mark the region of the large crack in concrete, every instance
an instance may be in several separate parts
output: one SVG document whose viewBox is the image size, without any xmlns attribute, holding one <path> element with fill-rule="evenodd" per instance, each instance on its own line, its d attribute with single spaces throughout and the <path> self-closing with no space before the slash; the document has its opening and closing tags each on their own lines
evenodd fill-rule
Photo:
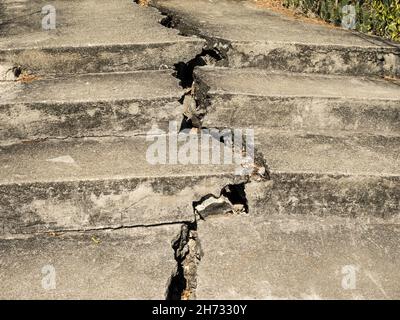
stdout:
<svg viewBox="0 0 400 320">
<path fill-rule="evenodd" d="M 217 66 L 228 66 L 228 56 L 227 52 L 231 50 L 232 46 L 231 42 L 229 40 L 215 37 L 211 37 L 202 32 L 198 26 L 196 26 L 191 22 L 186 20 L 177 13 L 161 4 L 156 0 L 133 0 L 135 3 L 142 4 L 142 6 L 145 1 L 145 5 L 156 9 L 164 17 L 158 22 L 165 27 L 177 30 L 179 35 L 187 37 L 195 36 L 200 38 L 206 41 L 206 45 L 203 51 L 212 51 L 216 52 L 219 57 L 223 58 L 218 60 Z"/>
<path fill-rule="evenodd" d="M 183 225 L 181 233 L 172 243 L 177 264 L 169 282 L 166 296 L 166 300 L 196 299 L 197 277 L 197 268 L 203 254 L 197 229 L 197 219 L 205 220 L 209 215 L 249 214 L 249 201 L 246 195 L 246 184 L 270 179 L 268 166 L 262 154 L 253 147 L 253 152 L 252 156 L 254 161 L 245 168 L 246 175 L 245 182 L 229 184 L 222 188 L 220 194 L 208 194 L 193 202 L 194 218 L 193 223 Z M 208 94 L 210 87 L 202 81 L 196 81 L 194 71 L 196 67 L 208 64 L 204 58 L 208 56 L 213 63 L 222 59 L 216 50 L 205 50 L 187 63 L 180 62 L 176 66 L 176 76 L 180 81 L 182 87 L 188 90 L 180 100 L 184 107 L 183 118 L 180 131 L 189 134 L 200 134 L 200 130 L 210 130 L 202 126 L 202 120 L 207 113 L 210 102 Z M 233 136 L 226 133 L 233 132 L 232 128 L 214 128 L 218 132 L 215 136 L 211 133 L 211 137 L 233 149 L 238 148 L 236 141 L 231 140 Z M 241 139 L 239 147 L 246 157 L 247 147 L 247 141 Z M 221 129 L 225 134 L 220 135 Z M 195 132 L 191 132 L 194 128 Z"/>
<path fill-rule="evenodd" d="M 248 213 L 248 204 L 245 193 L 244 187 L 244 183 L 235 185 L 229 185 L 223 188 L 219 196 L 211 194 L 204 196 L 198 201 L 193 201 L 194 221 L 190 223 L 184 223 L 181 227 L 181 231 L 172 242 L 172 247 L 174 251 L 174 257 L 177 263 L 176 267 L 172 274 L 167 287 L 166 300 L 183 300 L 196 299 L 197 279 L 197 268 L 203 255 L 203 252 L 197 230 L 197 223 L 198 219 L 204 220 L 209 215 L 233 213 L 231 214 Z"/>
<path fill-rule="evenodd" d="M 200 28 L 191 22 L 186 20 L 174 11 L 169 9 L 162 5 L 156 0 L 150 0 L 149 5 L 157 9 L 161 14 L 165 16 L 160 22 L 163 25 L 169 28 L 173 28 L 178 30 L 180 35 L 187 36 L 196 36 L 205 40 L 207 44 L 205 50 L 212 50 L 216 52 L 223 58 L 218 62 L 218 66 L 228 66 L 228 52 L 232 47 L 231 42 L 225 39 L 215 37 L 211 37 L 202 32 Z"/>
<path fill-rule="evenodd" d="M 254 184 L 270 181 L 269 169 L 263 154 L 256 149 L 253 144 L 252 161 L 245 169 L 245 177 L 244 182 L 228 184 L 222 188 L 219 194 L 207 194 L 192 203 L 194 216 L 193 222 L 182 224 L 181 231 L 172 242 L 172 246 L 177 264 L 168 282 L 166 300 L 181 300 L 196 299 L 197 277 L 197 268 L 203 255 L 199 236 L 197 232 L 197 223 L 198 219 L 204 220 L 211 215 L 242 214 L 250 214 L 256 196 L 249 199 L 246 193 L 246 185 L 251 192 L 260 190 L 260 186 L 254 186 Z M 225 40 L 211 38 L 206 36 L 198 29 L 185 21 L 175 13 L 157 4 L 157 1 L 145 1 L 145 5 L 149 5 L 158 10 L 164 17 L 158 22 L 165 27 L 176 29 L 181 36 L 196 36 L 206 40 L 206 46 L 192 59 L 186 62 L 182 61 L 176 63 L 174 76 L 180 80 L 180 85 L 186 91 L 179 101 L 184 107 L 180 132 L 192 133 L 193 129 L 198 135 L 200 130 L 209 130 L 201 125 L 211 103 L 208 93 L 210 88 L 205 82 L 195 76 L 195 68 L 203 66 L 228 66 L 228 52 L 231 46 L 229 42 Z M 216 135 L 211 137 L 232 148 L 238 147 L 235 141 L 231 141 L 232 135 Z M 239 147 L 246 157 L 247 140 L 240 140 Z M 233 128 L 213 128 L 219 130 L 227 130 L 233 132 Z M 143 0 L 134 0 L 134 2 L 143 5 Z"/>
<path fill-rule="evenodd" d="M 197 222 L 196 220 L 192 223 L 186 223 L 181 226 L 181 231 L 172 242 L 172 247 L 174 251 L 174 257 L 177 263 L 176 268 L 170 278 L 166 294 L 166 300 L 183 300 L 194 299 L 196 298 L 197 278 L 197 267 L 200 262 L 203 253 L 201 247 L 197 232 Z"/>
</svg>

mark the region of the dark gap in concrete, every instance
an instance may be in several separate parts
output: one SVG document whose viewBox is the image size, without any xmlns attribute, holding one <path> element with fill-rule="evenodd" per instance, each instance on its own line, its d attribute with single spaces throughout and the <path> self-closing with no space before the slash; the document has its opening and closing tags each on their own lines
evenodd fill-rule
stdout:
<svg viewBox="0 0 400 320">
<path fill-rule="evenodd" d="M 216 50 L 218 54 L 222 59 L 218 65 L 221 66 L 228 66 L 228 52 L 232 47 L 231 41 L 224 39 L 217 39 L 206 34 L 202 32 L 200 25 L 194 21 L 191 21 L 190 18 L 186 18 L 179 15 L 179 13 L 175 12 L 164 6 L 156 0 L 149 0 L 148 5 L 158 10 L 164 17 L 160 20 L 160 24 L 168 28 L 172 28 L 178 30 L 178 34 L 182 36 L 189 37 L 197 37 L 205 40 L 207 44 L 206 47 L 207 50 Z"/>
<path fill-rule="evenodd" d="M 194 58 L 187 62 L 181 61 L 174 65 L 175 72 L 174 76 L 180 80 L 181 87 L 188 90 L 178 101 L 184 105 L 184 109 L 189 112 L 184 112 L 181 122 L 180 131 L 195 128 L 201 128 L 201 120 L 205 113 L 206 101 L 202 90 L 197 90 L 193 87 L 194 81 L 194 71 L 197 66 L 215 65 L 219 62 L 223 63 L 227 59 L 227 55 L 225 51 L 229 50 L 229 44 L 223 44 L 209 37 L 202 35 L 199 29 L 195 27 L 193 23 L 184 20 L 174 12 L 162 6 L 155 0 L 150 0 L 145 3 L 156 9 L 164 17 L 158 22 L 166 28 L 172 28 L 178 30 L 180 35 L 188 37 L 195 36 L 206 40 L 207 44 L 205 48 L 203 48 L 201 53 L 197 54 Z M 134 0 L 135 3 L 140 4 L 142 0 Z M 209 88 L 206 88 L 207 93 Z"/>
<path fill-rule="evenodd" d="M 193 73 L 195 68 L 199 66 L 212 65 L 219 61 L 223 59 L 222 55 L 215 49 L 203 49 L 201 53 L 197 54 L 193 59 L 187 62 L 179 62 L 174 65 L 176 73 L 173 75 L 180 80 L 180 85 L 184 88 L 189 88 L 192 86 L 194 79 Z"/>
<path fill-rule="evenodd" d="M 160 20 L 160 24 L 167 28 L 170 28 L 175 29 L 179 31 L 179 35 L 188 37 L 191 36 L 189 33 L 187 33 L 180 27 L 181 25 L 180 19 L 179 19 L 175 16 L 170 15 L 166 13 L 161 12 L 161 14 L 165 16 L 165 17 Z"/>
<path fill-rule="evenodd" d="M 175 301 L 178 300 L 182 300 L 183 291 L 184 291 L 187 285 L 187 282 L 184 276 L 184 272 L 183 267 L 181 261 L 177 261 L 177 269 L 175 274 L 171 277 L 170 284 L 169 284 L 167 289 L 166 300 L 171 300 Z"/>
<path fill-rule="evenodd" d="M 174 256 L 177 263 L 176 269 L 172 275 L 167 288 L 166 296 L 166 300 L 187 300 L 195 298 L 195 292 L 197 285 L 197 266 L 201 258 L 201 250 L 197 235 L 197 221 L 190 223 L 186 223 L 182 225 L 180 234 L 172 241 L 172 247 L 174 251 Z"/>
<path fill-rule="evenodd" d="M 212 194 L 208 194 L 204 196 L 199 200 L 193 202 L 193 207 L 196 215 L 198 215 L 204 221 L 208 216 L 215 215 L 233 214 L 248 213 L 249 211 L 248 202 L 245 191 L 245 184 L 249 181 L 241 183 L 235 184 L 229 184 L 222 189 L 218 197 Z"/>
<path fill-rule="evenodd" d="M 192 122 L 191 119 L 189 119 L 184 115 L 181 122 L 180 129 L 179 127 L 179 132 L 185 131 L 189 130 L 194 127 Z"/>
<path fill-rule="evenodd" d="M 244 211 L 245 213 L 249 213 L 248 202 L 245 191 L 245 183 L 240 183 L 242 184 L 232 184 L 227 186 L 222 190 L 221 195 L 225 196 L 234 206 L 237 205 L 243 205 Z"/>
<path fill-rule="evenodd" d="M 14 66 L 11 70 L 15 78 L 17 78 L 21 75 L 22 71 L 22 68 L 19 66 Z"/>
<path fill-rule="evenodd" d="M 8 69 L 7 69 L 3 75 L 3 79 L 0 79 L 1 82 L 6 81 L 13 81 L 17 80 L 20 75 L 21 75 L 23 71 L 21 66 L 14 66 Z"/>
<path fill-rule="evenodd" d="M 175 71 L 174 76 L 180 80 L 181 87 L 187 90 L 178 102 L 184 105 L 184 112 L 181 124 L 180 131 L 193 128 L 202 128 L 201 120 L 205 113 L 205 104 L 204 95 L 200 87 L 196 89 L 194 86 L 194 71 L 197 66 L 213 65 L 218 61 L 222 60 L 223 58 L 218 52 L 217 50 L 213 50 L 203 49 L 201 53 L 197 54 L 193 59 L 187 62 L 178 62 L 175 66 Z"/>
<path fill-rule="evenodd" d="M 165 27 L 177 30 L 179 35 L 187 37 L 196 36 L 201 37 L 198 30 L 189 24 L 183 21 L 181 17 L 179 17 L 173 12 L 161 6 L 155 1 L 150 1 L 149 5 L 156 8 L 164 17 L 158 22 Z"/>
</svg>

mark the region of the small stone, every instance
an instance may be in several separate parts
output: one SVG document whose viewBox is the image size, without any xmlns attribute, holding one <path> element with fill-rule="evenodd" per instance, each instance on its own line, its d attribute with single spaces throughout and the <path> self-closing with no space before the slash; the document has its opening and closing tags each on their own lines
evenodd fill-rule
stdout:
<svg viewBox="0 0 400 320">
<path fill-rule="evenodd" d="M 244 213 L 245 211 L 244 205 L 242 204 L 234 204 L 233 207 L 233 211 L 236 213 Z"/>
<path fill-rule="evenodd" d="M 266 171 L 265 167 L 259 167 L 258 169 L 258 173 L 260 176 L 264 176 L 266 172 Z"/>
</svg>

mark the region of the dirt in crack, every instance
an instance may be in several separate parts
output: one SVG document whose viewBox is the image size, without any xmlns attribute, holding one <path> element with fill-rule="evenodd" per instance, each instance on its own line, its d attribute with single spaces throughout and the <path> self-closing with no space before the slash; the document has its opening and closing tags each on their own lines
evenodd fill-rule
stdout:
<svg viewBox="0 0 400 320">
<path fill-rule="evenodd" d="M 186 37 L 197 36 L 203 38 L 200 33 L 198 29 L 192 25 L 187 23 L 178 15 L 172 11 L 158 4 L 157 1 L 151 1 L 147 0 L 148 5 L 153 7 L 158 10 L 163 17 L 159 22 L 164 27 L 173 29 L 177 30 L 179 35 Z M 139 1 L 141 0 L 134 0 Z"/>
<path fill-rule="evenodd" d="M 208 65 L 214 65 L 223 58 L 218 52 L 217 50 L 209 50 L 203 49 L 201 53 L 197 54 L 193 59 L 187 62 L 179 62 L 174 65 L 175 69 L 174 76 L 180 80 L 181 87 L 186 90 L 186 91 L 179 101 L 183 106 L 183 119 L 182 119 L 180 131 L 193 128 L 201 128 L 202 124 L 202 119 L 205 115 L 207 98 L 205 93 L 207 92 L 209 88 L 204 89 L 203 87 L 195 86 L 195 82 L 194 71 L 196 67 Z"/>
<path fill-rule="evenodd" d="M 172 246 L 177 264 L 176 269 L 170 279 L 166 294 L 166 300 L 184 300 L 195 299 L 196 295 L 197 281 L 197 268 L 202 256 L 202 252 L 197 232 L 197 222 L 187 223 L 182 225 L 180 234 L 172 241 Z"/>
<path fill-rule="evenodd" d="M 203 93 L 209 90 L 197 90 L 194 86 L 194 71 L 196 67 L 206 66 L 222 66 L 226 64 L 227 56 L 226 50 L 229 50 L 229 43 L 223 43 L 224 41 L 216 41 L 201 34 L 197 28 L 183 19 L 173 12 L 159 5 L 157 1 L 141 0 L 133 0 L 140 5 L 144 2 L 148 5 L 156 9 L 163 16 L 158 23 L 167 28 L 171 28 L 177 30 L 181 36 L 188 37 L 196 36 L 206 41 L 206 44 L 202 51 L 196 55 L 190 60 L 186 62 L 184 61 L 177 62 L 174 66 L 175 71 L 174 76 L 180 80 L 180 86 L 186 91 L 179 101 L 184 107 L 184 113 L 182 119 L 180 131 L 187 129 L 197 128 L 201 128 L 202 123 L 202 119 L 205 113 L 207 100 Z"/>
</svg>

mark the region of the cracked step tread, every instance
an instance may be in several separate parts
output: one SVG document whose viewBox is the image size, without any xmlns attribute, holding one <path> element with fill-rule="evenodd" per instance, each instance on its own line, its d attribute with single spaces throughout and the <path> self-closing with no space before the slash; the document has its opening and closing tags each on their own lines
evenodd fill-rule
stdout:
<svg viewBox="0 0 400 320">
<path fill-rule="evenodd" d="M 53 1 L 51 5 L 56 9 L 56 30 L 43 30 L 41 24 L 44 17 L 39 11 L 49 3 L 44 0 L 19 1 L 17 5 L 5 0 L 0 0 L 0 20 L 5 21 L 0 27 L 0 79 L 5 80 L 12 79 L 12 67 L 19 67 L 23 72 L 39 76 L 51 74 L 61 75 L 81 73 L 122 72 L 138 70 L 147 70 L 172 69 L 177 61 L 187 61 L 201 51 L 205 44 L 205 40 L 195 37 L 184 37 L 179 35 L 177 30 L 165 28 L 159 23 L 163 16 L 153 8 L 145 8 L 136 4 L 131 0 L 116 0 L 111 2 L 107 0 L 84 0 L 80 1 L 60 0 Z"/>
<path fill-rule="evenodd" d="M 309 24 L 267 10 L 257 8 L 256 4 L 248 1 L 219 0 L 221 1 L 195 0 L 182 1 L 176 0 L 155 0 L 150 2 L 162 12 L 172 17 L 174 25 L 184 34 L 189 34 L 199 35 L 207 40 L 208 47 L 216 49 L 225 59 L 217 62 L 217 66 L 227 66 L 237 68 L 255 67 L 270 70 L 280 70 L 292 72 L 300 72 L 330 74 L 375 75 L 399 76 L 400 45 L 383 39 L 328 26 Z"/>
<path fill-rule="evenodd" d="M 0 82 L 0 92 L 1 98 L 0 105 L 21 104 L 29 105 L 35 103 L 40 103 L 44 104 L 57 103 L 72 104 L 76 103 L 110 101 L 133 100 L 152 100 L 165 98 L 178 100 L 183 94 L 183 90 L 179 85 L 179 80 L 173 77 L 171 69 L 161 71 L 141 71 L 117 73 L 106 73 L 79 75 L 74 75 L 52 78 L 40 78 L 29 83 L 17 82 Z"/>
<path fill-rule="evenodd" d="M 233 176 L 235 171 L 235 165 L 215 164 L 202 165 L 198 164 L 151 164 L 145 155 L 151 146 L 156 140 L 150 137 L 147 142 L 145 136 L 129 137 L 110 137 L 84 138 L 41 141 L 30 141 L 0 148 L 0 185 L 2 184 L 67 181 L 76 181 L 139 178 L 176 177 L 218 176 Z M 178 147 L 182 146 L 184 141 Z"/>
<path fill-rule="evenodd" d="M 108 231 L 94 231 L 82 233 L 75 232 L 63 233 L 48 233 L 0 240 L 0 298 L 5 299 L 160 299 L 164 299 L 167 289 L 168 281 L 176 265 L 171 242 L 179 233 L 181 227 L 178 225 L 160 226 L 148 228 L 137 228 Z M 50 267 L 54 267 L 55 275 L 55 288 L 48 290 L 42 284 L 52 284 L 45 280 L 51 280 Z"/>
<path fill-rule="evenodd" d="M 375 176 L 400 177 L 400 136 L 391 136 L 360 134 L 348 132 L 327 131 L 316 132 L 267 130 L 255 129 L 255 143 L 263 154 L 272 172 L 323 174 L 334 174 L 354 176 Z"/>
<path fill-rule="evenodd" d="M 200 89 L 204 88 L 210 98 L 210 106 L 202 124 L 208 127 L 216 126 L 233 127 L 248 127 L 284 130 L 303 130 L 307 131 L 332 130 L 384 134 L 400 134 L 400 127 L 398 123 L 400 116 L 400 81 L 391 81 L 384 79 L 372 77 L 362 77 L 268 72 L 260 69 L 247 69 L 243 70 L 207 67 L 195 69 L 196 79 Z"/>
<path fill-rule="evenodd" d="M 351 132 L 329 131 L 318 132 L 267 130 L 255 130 L 255 142 L 257 150 L 262 153 L 268 164 L 273 185 L 268 203 L 270 211 L 283 215 L 323 215 L 349 217 L 378 217 L 383 218 L 398 217 L 400 210 L 400 157 L 400 136 L 390 136 L 367 134 L 359 134 Z"/>
<path fill-rule="evenodd" d="M 198 267 L 197 299 L 398 299 L 400 295 L 399 286 L 400 276 L 397 271 L 400 265 L 400 256 L 398 248 L 400 224 L 388 221 L 303 215 L 297 216 L 251 215 L 249 216 L 235 216 L 210 218 L 198 224 L 198 231 L 205 253 Z M 348 283 L 352 266 L 356 277 L 356 287 L 352 290 L 346 290 L 342 286 L 342 282 Z"/>
<path fill-rule="evenodd" d="M 166 132 L 170 121 L 175 121 L 182 117 L 182 107 L 179 101 L 184 92 L 170 69 L 161 71 L 141 71 L 122 73 L 111 73 L 63 76 L 54 78 L 50 77 L 39 79 L 28 83 L 14 82 L 0 82 L 0 94 L 2 98 L 0 102 L 0 145 L 8 145 L 26 140 L 36 140 L 40 139 L 94 136 L 129 136 L 146 133 L 156 126 Z"/>
<path fill-rule="evenodd" d="M 193 202 L 198 201 L 206 194 L 219 194 L 226 185 L 248 181 L 246 176 L 236 176 L 234 165 L 188 165 L 152 164 L 146 156 L 149 146 L 155 144 L 153 140 L 146 141 L 146 136 L 124 138 L 112 137 L 40 141 L 8 146 L 0 149 L 0 235 L 19 234 L 48 231 L 87 230 L 188 222 L 194 221 Z"/>
<path fill-rule="evenodd" d="M 306 97 L 348 99 L 379 100 L 398 101 L 400 106 L 400 81 L 394 82 L 382 79 L 371 77 L 363 77 L 328 75 L 285 73 L 272 72 L 260 69 L 237 69 L 221 68 L 203 67 L 195 70 L 195 73 L 199 80 L 210 86 L 209 94 L 221 94 L 244 95 L 266 97 Z"/>
<path fill-rule="evenodd" d="M 312 45 L 334 45 L 343 47 L 350 46 L 365 48 L 372 48 L 385 47 L 394 50 L 400 46 L 384 40 L 350 32 L 337 28 L 331 28 L 321 25 L 308 24 L 301 21 L 266 10 L 257 8 L 255 4 L 247 1 L 220 0 L 216 1 L 200 0 L 152 0 L 151 2 L 158 8 L 170 10 L 187 24 L 198 29 L 203 36 L 219 39 L 225 39 L 231 41 L 253 43 L 259 42 L 282 43 L 300 43 Z"/>
<path fill-rule="evenodd" d="M 51 5 L 56 9 L 56 29 L 47 31 L 42 29 L 41 21 L 45 15 L 40 13 L 41 9 L 50 3 L 44 0 L 24 0 L 14 4 L 9 1 L 1 0 L 0 4 L 1 20 L 12 22 L 2 24 L 0 28 L 0 49 L 54 48 L 104 46 L 138 44 L 182 42 L 203 42 L 199 39 L 183 37 L 178 35 L 178 31 L 162 27 L 159 23 L 161 16 L 155 9 L 141 7 L 129 0 L 115 0 L 111 2 L 107 0 L 84 0 L 80 1 L 60 0 L 51 1 Z"/>
</svg>

